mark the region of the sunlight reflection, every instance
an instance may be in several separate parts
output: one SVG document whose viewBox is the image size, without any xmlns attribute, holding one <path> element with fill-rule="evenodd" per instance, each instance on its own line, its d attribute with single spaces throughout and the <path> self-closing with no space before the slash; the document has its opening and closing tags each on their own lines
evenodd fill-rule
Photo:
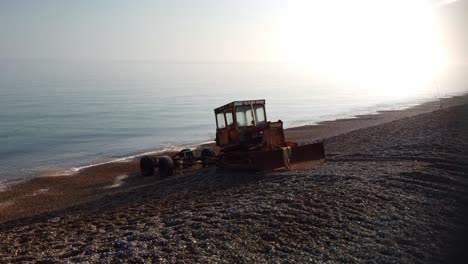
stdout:
<svg viewBox="0 0 468 264">
<path fill-rule="evenodd" d="M 391 95 L 407 95 L 418 92 L 432 82 L 444 63 L 444 55 L 431 7 L 427 1 L 368 1 L 364 0 L 352 1 L 304 1 L 291 1 L 286 10 L 282 31 L 284 55 L 290 63 L 297 64 L 313 72 L 329 78 L 346 80 L 380 93 Z"/>
</svg>

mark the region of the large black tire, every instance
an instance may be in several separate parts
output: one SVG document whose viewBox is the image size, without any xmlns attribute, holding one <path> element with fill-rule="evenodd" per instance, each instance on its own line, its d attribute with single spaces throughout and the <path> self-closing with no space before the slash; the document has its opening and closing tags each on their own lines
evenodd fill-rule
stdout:
<svg viewBox="0 0 468 264">
<path fill-rule="evenodd" d="M 167 156 L 162 156 L 158 158 L 158 164 L 160 177 L 163 177 L 172 176 L 174 171 L 174 162 L 171 157 Z"/>
<path fill-rule="evenodd" d="M 181 156 L 183 156 L 190 159 L 190 158 L 194 158 L 194 154 L 192 150 L 190 149 L 184 149 L 179 152 L 183 155 Z"/>
<path fill-rule="evenodd" d="M 180 156 L 181 157 L 183 158 L 183 162 L 182 164 L 183 168 L 189 168 L 193 166 L 194 162 L 194 156 L 195 158 L 193 151 L 190 149 L 184 149 L 179 152 Z"/>
<path fill-rule="evenodd" d="M 201 151 L 201 156 L 203 167 L 207 167 L 211 158 L 213 158 L 217 155 L 216 154 L 213 149 L 210 148 L 206 148 Z"/>
<path fill-rule="evenodd" d="M 140 160 L 140 167 L 141 175 L 144 176 L 150 176 L 154 174 L 155 168 L 154 164 L 153 159 L 148 156 L 143 156 Z"/>
</svg>

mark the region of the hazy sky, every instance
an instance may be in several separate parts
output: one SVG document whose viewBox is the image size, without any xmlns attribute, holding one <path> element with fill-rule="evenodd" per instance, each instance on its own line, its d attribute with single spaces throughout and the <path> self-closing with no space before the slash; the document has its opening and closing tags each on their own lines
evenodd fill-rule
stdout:
<svg viewBox="0 0 468 264">
<path fill-rule="evenodd" d="M 429 45 L 416 59 L 434 53 L 431 46 L 456 50 L 455 54 L 443 55 L 459 58 L 468 54 L 462 44 L 467 44 L 464 30 L 467 14 L 466 1 L 436 1 L 419 0 L 367 1 L 363 0 L 347 1 L 332 0 L 328 1 L 299 0 L 295 1 L 249 0 L 166 0 L 90 0 L 74 1 L 52 0 L 1 0 L 0 5 L 0 58 L 47 59 L 159 60 L 194 61 L 279 61 L 293 59 L 312 60 L 323 53 L 328 59 L 333 53 L 355 61 L 357 57 L 347 55 L 353 53 L 362 53 L 372 48 L 378 54 L 395 45 L 387 46 L 395 41 L 398 48 L 394 53 L 404 55 Z M 442 27 L 438 19 L 434 24 L 428 13 L 443 17 Z M 435 25 L 447 32 L 441 35 L 433 32 Z M 411 45 L 400 44 L 404 37 Z"/>
<path fill-rule="evenodd" d="M 0 34 L 2 38 L 0 45 L 0 57 L 80 58 L 189 60 L 227 60 L 236 59 L 245 60 L 270 58 L 267 49 L 270 42 L 269 36 L 274 29 L 272 25 L 277 7 L 274 1 L 251 1 L 189 0 L 185 1 L 177 0 L 160 1 L 107 0 L 72 1 L 50 0 L 33 1 L 15 0 L 13 1 L 0 1 Z"/>
</svg>

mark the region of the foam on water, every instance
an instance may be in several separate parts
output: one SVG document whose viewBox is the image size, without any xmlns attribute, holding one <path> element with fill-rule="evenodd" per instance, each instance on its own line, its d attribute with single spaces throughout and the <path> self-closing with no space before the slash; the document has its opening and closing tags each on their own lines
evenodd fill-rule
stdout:
<svg viewBox="0 0 468 264">
<path fill-rule="evenodd" d="M 67 168 L 49 168 L 44 170 L 40 173 L 40 177 L 68 176 L 74 175 L 85 169 L 107 164 L 113 163 L 124 162 L 130 162 L 140 157 L 147 155 L 155 155 L 168 152 L 175 152 L 179 151 L 183 149 L 191 149 L 193 150 L 203 145 L 214 143 L 214 141 L 206 141 L 197 144 L 181 145 L 174 145 L 168 144 L 161 148 L 136 154 L 128 155 L 123 157 L 113 158 L 105 161 L 101 161 L 93 163 L 75 167 Z"/>
</svg>

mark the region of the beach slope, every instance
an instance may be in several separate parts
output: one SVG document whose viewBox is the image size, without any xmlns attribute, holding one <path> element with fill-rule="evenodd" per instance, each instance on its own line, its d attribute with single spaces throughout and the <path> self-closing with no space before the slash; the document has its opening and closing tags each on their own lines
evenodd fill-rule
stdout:
<svg viewBox="0 0 468 264">
<path fill-rule="evenodd" d="M 327 163 L 321 166 L 266 174 L 236 174 L 207 169 L 162 180 L 145 179 L 101 196 L 94 192 L 89 192 L 90 202 L 23 218 L 13 217 L 0 225 L 0 262 L 42 261 L 111 262 L 122 260 L 141 262 L 151 260 L 155 262 L 268 262 L 277 261 L 318 262 L 324 261 L 341 262 L 371 261 L 381 263 L 437 263 L 455 261 L 463 248 L 462 240 L 466 231 L 466 205 L 468 201 L 468 105 L 447 108 L 352 131 L 326 139 Z M 103 188 L 107 186 L 104 181 L 95 183 Z"/>
</svg>

